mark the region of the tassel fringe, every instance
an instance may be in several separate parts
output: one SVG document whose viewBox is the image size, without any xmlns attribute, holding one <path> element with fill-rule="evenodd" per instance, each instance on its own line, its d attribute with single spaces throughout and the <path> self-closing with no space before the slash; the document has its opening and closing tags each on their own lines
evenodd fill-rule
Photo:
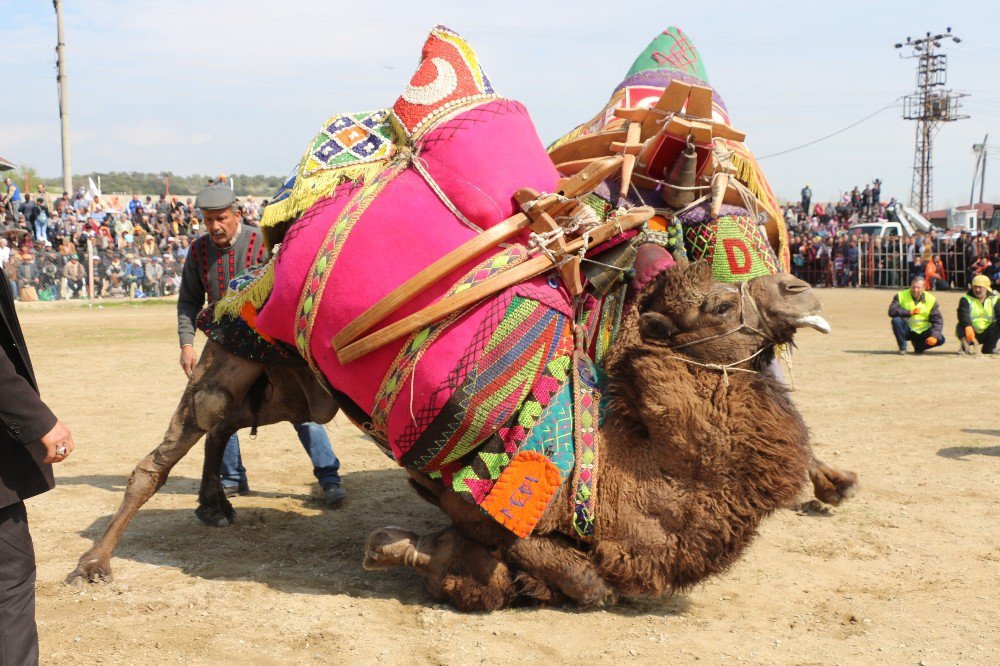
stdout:
<svg viewBox="0 0 1000 666">
<path fill-rule="evenodd" d="M 255 311 L 259 312 L 267 301 L 274 287 L 275 275 L 275 263 L 278 245 L 270 259 L 258 276 L 239 289 L 227 292 L 216 304 L 214 311 L 214 320 L 218 321 L 224 316 L 241 317 L 247 304 L 252 305 Z"/>
</svg>

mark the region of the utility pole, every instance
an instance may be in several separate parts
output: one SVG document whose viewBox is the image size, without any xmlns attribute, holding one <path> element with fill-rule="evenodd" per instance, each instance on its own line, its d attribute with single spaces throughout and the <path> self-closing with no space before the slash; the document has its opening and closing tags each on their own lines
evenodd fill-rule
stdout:
<svg viewBox="0 0 1000 666">
<path fill-rule="evenodd" d="M 59 111 L 61 127 L 61 136 L 63 187 L 65 192 L 72 192 L 71 165 L 71 155 L 68 116 L 68 95 L 66 82 L 65 59 L 65 44 L 63 34 L 62 9 L 61 0 L 53 0 L 53 5 L 56 13 L 57 25 L 57 43 L 56 50 Z"/>
<path fill-rule="evenodd" d="M 969 203 L 971 206 L 974 202 L 975 191 L 977 179 L 979 179 L 980 187 L 979 203 L 983 203 L 986 164 L 988 157 L 988 133 L 984 138 L 983 142 L 978 144 L 973 144 L 973 151 L 977 157 L 973 177 Z"/>
<path fill-rule="evenodd" d="M 947 56 L 936 52 L 942 45 L 941 40 L 950 38 L 956 43 L 962 42 L 960 38 L 952 34 L 949 26 L 946 33 L 933 35 L 928 31 L 925 37 L 914 40 L 907 36 L 906 43 L 895 43 L 895 48 L 900 49 L 905 46 L 912 49 L 912 54 L 905 57 L 917 59 L 917 90 L 904 98 L 903 119 L 917 120 L 910 205 L 920 212 L 925 212 L 931 209 L 933 188 L 932 173 L 932 145 L 934 136 L 942 123 L 949 122 L 969 117 L 959 114 L 960 98 L 967 95 L 944 89 L 947 71 Z"/>
</svg>

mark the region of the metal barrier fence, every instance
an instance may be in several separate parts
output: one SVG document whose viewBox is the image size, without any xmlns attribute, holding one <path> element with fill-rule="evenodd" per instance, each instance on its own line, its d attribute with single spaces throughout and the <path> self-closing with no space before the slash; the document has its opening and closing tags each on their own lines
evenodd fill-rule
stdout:
<svg viewBox="0 0 1000 666">
<path fill-rule="evenodd" d="M 831 254 L 815 256 L 811 251 L 806 257 L 800 253 L 793 255 L 792 273 L 814 286 L 846 287 L 899 288 L 907 286 L 915 275 L 926 275 L 926 264 L 937 256 L 941 264 L 935 266 L 935 284 L 928 287 L 934 289 L 967 289 L 970 278 L 970 269 L 977 255 L 975 246 L 961 244 L 952 239 L 925 239 L 921 251 L 915 240 L 897 237 L 875 238 L 867 235 L 836 242 L 833 246 Z"/>
</svg>

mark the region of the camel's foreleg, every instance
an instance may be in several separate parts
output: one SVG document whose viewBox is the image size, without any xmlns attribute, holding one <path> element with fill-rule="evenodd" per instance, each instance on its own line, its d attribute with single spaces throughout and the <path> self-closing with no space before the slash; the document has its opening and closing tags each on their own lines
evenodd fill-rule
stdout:
<svg viewBox="0 0 1000 666">
<path fill-rule="evenodd" d="M 261 365 L 240 358 L 226 351 L 212 341 L 206 346 L 175 412 L 161 444 L 138 463 L 130 476 L 123 501 L 105 532 L 93 547 L 81 556 L 76 569 L 69 575 L 67 582 L 79 579 L 95 582 L 111 578 L 110 559 L 123 532 L 140 507 L 164 484 L 171 469 L 213 425 L 223 419 L 227 410 L 242 398 L 246 391 L 263 370 Z"/>
</svg>

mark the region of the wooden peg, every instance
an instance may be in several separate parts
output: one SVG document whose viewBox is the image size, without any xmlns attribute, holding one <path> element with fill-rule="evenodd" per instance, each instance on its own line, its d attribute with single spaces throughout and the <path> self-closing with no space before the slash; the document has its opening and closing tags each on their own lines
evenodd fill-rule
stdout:
<svg viewBox="0 0 1000 666">
<path fill-rule="evenodd" d="M 621 177 L 620 198 L 625 199 L 631 184 L 631 179 L 637 157 L 643 146 L 640 142 L 640 138 L 642 126 L 640 122 L 629 122 L 627 129 L 626 141 L 623 147 L 623 157 Z"/>
<path fill-rule="evenodd" d="M 725 196 L 729 186 L 730 176 L 729 172 L 718 172 L 713 178 L 711 185 L 711 204 L 710 213 L 713 218 L 719 214 L 724 201 Z"/>
<path fill-rule="evenodd" d="M 580 273 L 580 256 L 574 255 L 559 268 L 560 276 L 571 295 L 575 296 L 580 294 L 584 290 Z M 536 233 L 542 234 L 560 230 L 559 226 L 549 213 L 536 207 L 531 207 L 524 212 L 531 220 L 530 228 Z M 547 247 L 550 252 L 555 255 L 556 260 L 561 260 L 568 255 L 568 239 L 564 236 L 553 240 Z M 539 193 L 531 188 L 522 188 L 515 192 L 514 197 L 520 205 L 538 199 Z"/>
</svg>

